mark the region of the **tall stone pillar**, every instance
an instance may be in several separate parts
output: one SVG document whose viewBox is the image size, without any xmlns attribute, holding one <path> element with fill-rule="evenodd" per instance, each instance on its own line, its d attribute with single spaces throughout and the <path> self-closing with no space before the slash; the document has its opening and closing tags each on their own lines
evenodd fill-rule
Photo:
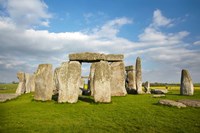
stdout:
<svg viewBox="0 0 200 133">
<path fill-rule="evenodd" d="M 89 81 L 89 88 L 91 92 L 91 96 L 94 96 L 94 77 L 95 67 L 96 63 L 92 63 L 90 67 Z"/>
<path fill-rule="evenodd" d="M 125 96 L 127 93 L 125 87 L 125 67 L 123 62 L 113 62 L 110 64 L 111 68 L 111 96 Z"/>
<path fill-rule="evenodd" d="M 26 87 L 26 93 L 34 92 L 35 88 L 35 82 L 34 75 L 27 73 L 25 73 L 26 85 L 25 83 Z"/>
<path fill-rule="evenodd" d="M 52 98 L 52 96 L 54 87 L 53 78 L 53 74 L 52 65 L 50 64 L 40 64 L 38 67 L 35 77 L 35 92 L 34 99 L 37 100 L 45 101 L 53 99 Z"/>
<path fill-rule="evenodd" d="M 182 95 L 193 95 L 194 91 L 194 89 L 192 79 L 188 71 L 188 70 L 183 69 L 181 74 L 181 78 L 180 93 Z"/>
<path fill-rule="evenodd" d="M 101 61 L 97 63 L 96 63 L 95 67 L 94 78 L 94 98 L 95 102 L 101 102 L 106 103 L 111 102 L 111 96 L 110 81 L 111 77 L 110 66 L 108 62 L 106 61 Z"/>
<path fill-rule="evenodd" d="M 58 79 L 60 67 L 56 67 L 58 68 L 55 68 L 54 73 L 54 78 L 53 76 L 54 84 L 53 95 L 57 95 L 59 90 L 59 80 Z"/>
<path fill-rule="evenodd" d="M 72 61 L 68 62 L 64 62 L 61 66 L 60 71 L 59 69 L 59 74 L 58 78 L 59 82 L 59 93 L 58 102 L 61 103 L 67 102 L 70 103 L 76 103 L 78 101 L 79 91 L 80 84 L 81 72 L 81 64 L 77 61 Z"/>
<path fill-rule="evenodd" d="M 142 88 L 142 74 L 141 61 L 140 57 L 137 57 L 136 62 L 136 89 L 138 94 L 142 94 L 143 93 Z"/>
<path fill-rule="evenodd" d="M 126 79 L 127 77 L 126 81 L 127 83 L 126 88 L 129 94 L 130 93 L 136 93 L 136 77 L 135 68 L 132 64 L 131 66 L 127 66 L 125 67 L 127 76 Z"/>
<path fill-rule="evenodd" d="M 26 89 L 26 84 L 25 86 L 26 82 L 25 77 L 25 73 L 23 72 L 18 72 L 17 75 L 18 80 L 19 78 L 19 82 L 16 92 L 16 94 L 20 95 L 25 93 Z"/>
</svg>

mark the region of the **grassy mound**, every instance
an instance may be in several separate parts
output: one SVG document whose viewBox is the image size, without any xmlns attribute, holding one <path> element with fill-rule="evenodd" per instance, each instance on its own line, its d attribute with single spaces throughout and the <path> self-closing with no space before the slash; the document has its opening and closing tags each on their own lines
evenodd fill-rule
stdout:
<svg viewBox="0 0 200 133">
<path fill-rule="evenodd" d="M 176 108 L 167 106 L 157 105 L 157 101 L 162 98 L 154 98 L 150 95 L 128 95 L 124 97 L 112 97 L 112 103 L 108 104 L 97 104 L 93 102 L 93 98 L 89 96 L 83 96 L 79 98 L 79 102 L 75 104 L 59 104 L 55 101 L 41 102 L 33 100 L 33 93 L 29 94 L 25 94 L 21 96 L 14 100 L 3 103 L 0 103 L 0 133 L 9 132 L 37 132 L 46 133 L 53 132 L 69 132 L 96 133 L 101 132 L 99 133 L 114 132 L 112 133 L 121 132 L 148 132 L 150 133 L 155 132 L 159 132 L 163 133 L 168 132 L 190 132 L 194 133 L 200 131 L 200 108 L 195 108 L 189 107 L 181 109 Z M 199 89 L 195 91 L 195 96 L 180 96 L 178 90 L 172 90 L 166 95 L 165 99 L 200 99 L 200 91 Z"/>
</svg>

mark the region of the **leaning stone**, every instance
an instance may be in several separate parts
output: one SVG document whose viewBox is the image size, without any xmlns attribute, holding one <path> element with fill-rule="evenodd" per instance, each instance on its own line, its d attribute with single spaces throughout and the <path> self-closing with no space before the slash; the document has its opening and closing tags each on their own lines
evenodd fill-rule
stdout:
<svg viewBox="0 0 200 133">
<path fill-rule="evenodd" d="M 94 96 L 94 77 L 95 67 L 96 63 L 92 63 L 90 67 L 89 81 L 88 85 L 89 83 L 89 88 L 91 92 L 91 96 Z"/>
<path fill-rule="evenodd" d="M 186 106 L 195 107 L 200 107 L 200 100 L 196 100 L 186 99 L 181 99 L 183 100 L 179 100 L 177 101 L 186 105 Z"/>
<path fill-rule="evenodd" d="M 69 62 L 64 62 L 61 66 L 60 70 L 59 71 L 59 77 L 58 75 L 59 83 L 59 93 L 58 102 L 61 103 L 67 102 L 70 103 L 76 103 L 78 101 L 79 91 L 80 84 L 81 72 L 81 66 L 79 62 L 77 61 L 71 61 Z"/>
<path fill-rule="evenodd" d="M 163 94 L 156 94 L 158 95 L 154 95 L 151 97 L 156 98 L 165 97 L 165 95 Z"/>
<path fill-rule="evenodd" d="M 138 94 L 142 94 L 143 93 L 142 88 L 142 72 L 141 63 L 141 59 L 138 57 L 137 56 L 136 63 L 136 89 Z"/>
<path fill-rule="evenodd" d="M 96 63 L 95 67 L 94 80 L 94 98 L 95 102 L 101 102 L 106 103 L 111 102 L 111 97 L 110 80 L 110 66 L 107 61 L 102 61 L 97 63 Z"/>
<path fill-rule="evenodd" d="M 19 81 L 19 82 L 18 86 L 16 90 L 16 94 L 20 95 L 25 93 L 26 89 L 25 81 L 26 83 L 25 77 L 25 73 L 23 72 L 19 72 L 17 73 L 17 77 Z"/>
<path fill-rule="evenodd" d="M 144 88 L 146 93 L 151 93 L 150 90 L 150 84 L 147 80 L 144 84 Z"/>
<path fill-rule="evenodd" d="M 111 96 L 125 96 L 127 93 L 125 87 L 125 70 L 124 63 L 122 62 L 114 62 L 110 64 L 111 68 L 111 83 L 110 81 L 111 85 Z"/>
<path fill-rule="evenodd" d="M 164 105 L 170 106 L 174 106 L 179 108 L 183 108 L 187 106 L 186 105 L 179 102 L 174 101 L 172 100 L 162 99 L 161 101 L 160 99 L 158 103 Z"/>
<path fill-rule="evenodd" d="M 194 89 L 192 79 L 188 71 L 183 69 L 182 71 L 181 78 L 180 93 L 182 95 L 193 95 L 194 91 Z"/>
<path fill-rule="evenodd" d="M 52 65 L 50 64 L 40 64 L 38 67 L 36 74 L 35 81 L 35 92 L 34 99 L 37 100 L 45 101 L 53 99 L 52 98 L 52 96 L 54 87 L 53 78 L 53 74 Z"/>
</svg>

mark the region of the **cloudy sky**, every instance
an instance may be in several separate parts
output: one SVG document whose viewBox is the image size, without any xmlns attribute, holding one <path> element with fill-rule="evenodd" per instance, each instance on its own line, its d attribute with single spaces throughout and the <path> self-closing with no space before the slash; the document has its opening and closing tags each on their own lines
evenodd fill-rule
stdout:
<svg viewBox="0 0 200 133">
<path fill-rule="evenodd" d="M 54 68 L 59 66 L 61 62 L 68 61 L 68 54 L 79 52 L 94 52 L 118 54 L 125 54 L 125 65 L 135 65 L 135 60 L 139 55 L 142 59 L 143 81 L 160 82 L 180 82 L 181 70 L 188 69 L 194 82 L 200 82 L 200 1 L 198 0 L 118 0 L 40 0 L 0 0 L 0 82 L 6 82 L 17 81 L 16 72 L 21 71 L 32 73 L 37 69 L 38 64 L 47 63 L 53 64 Z M 89 65 L 83 64 L 83 76 L 88 74 Z"/>
</svg>

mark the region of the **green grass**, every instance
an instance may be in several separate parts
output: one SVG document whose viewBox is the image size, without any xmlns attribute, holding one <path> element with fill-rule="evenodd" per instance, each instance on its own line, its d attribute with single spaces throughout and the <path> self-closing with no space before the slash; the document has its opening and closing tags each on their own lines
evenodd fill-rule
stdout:
<svg viewBox="0 0 200 133">
<path fill-rule="evenodd" d="M 33 93 L 29 94 L 25 94 L 21 96 L 14 100 L 8 101 L 4 103 L 0 103 L 0 133 L 9 132 L 13 133 L 16 132 L 24 133 L 22 132 L 37 132 L 45 133 L 62 132 L 67 133 L 65 132 L 96 133 L 104 133 L 109 132 L 113 133 L 120 132 L 118 133 L 137 132 L 145 132 L 150 133 L 155 132 L 162 133 L 185 132 L 198 133 L 200 130 L 200 108 L 195 108 L 189 107 L 181 109 L 175 108 L 177 107 L 172 107 L 157 105 L 158 100 L 162 98 L 152 98 L 151 95 L 128 95 L 124 97 L 112 97 L 112 103 L 108 104 L 97 104 L 93 102 L 93 98 L 88 96 L 82 96 L 77 104 L 59 104 L 55 101 L 41 102 L 33 100 Z M 166 99 L 200 99 L 200 90 L 196 88 L 194 96 L 180 96 L 178 90 L 172 90 L 166 95 Z"/>
<path fill-rule="evenodd" d="M 19 84 L 14 84 L 10 83 L 12 84 L 0 84 L 0 93 L 15 93 L 16 89 L 18 85 Z"/>
</svg>

